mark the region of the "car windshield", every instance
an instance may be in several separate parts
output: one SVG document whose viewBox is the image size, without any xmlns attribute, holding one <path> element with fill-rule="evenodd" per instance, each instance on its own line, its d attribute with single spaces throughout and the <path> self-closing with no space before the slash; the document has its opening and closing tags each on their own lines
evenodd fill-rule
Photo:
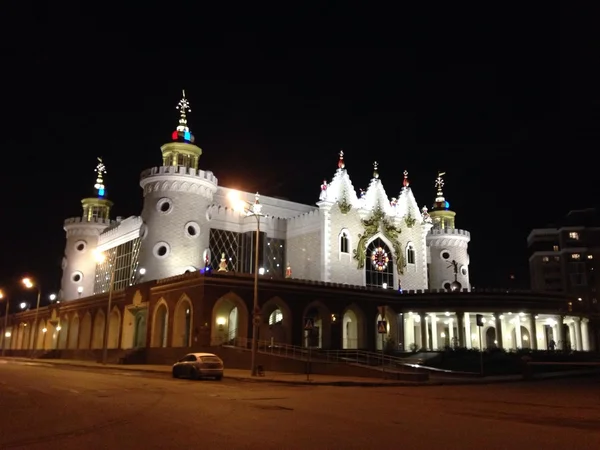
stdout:
<svg viewBox="0 0 600 450">
<path fill-rule="evenodd" d="M 220 363 L 221 361 L 218 357 L 214 356 L 202 356 L 201 359 L 202 362 L 211 363 Z"/>
</svg>

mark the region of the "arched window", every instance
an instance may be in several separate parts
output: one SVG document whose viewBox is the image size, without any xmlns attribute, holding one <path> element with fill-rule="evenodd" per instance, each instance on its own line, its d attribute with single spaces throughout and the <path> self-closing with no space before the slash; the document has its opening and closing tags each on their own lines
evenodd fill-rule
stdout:
<svg viewBox="0 0 600 450">
<path fill-rule="evenodd" d="M 349 242 L 348 233 L 345 229 L 340 233 L 339 238 L 339 245 L 340 253 L 350 253 L 349 246 Z"/>
<path fill-rule="evenodd" d="M 394 284 L 394 263 L 391 251 L 387 245 L 379 237 L 368 245 L 366 255 L 366 262 L 365 266 L 366 276 L 366 287 L 393 288 Z"/>
<path fill-rule="evenodd" d="M 408 245 L 407 243 L 406 254 L 406 258 L 407 264 L 415 264 L 415 253 L 414 244 L 410 243 Z"/>
</svg>

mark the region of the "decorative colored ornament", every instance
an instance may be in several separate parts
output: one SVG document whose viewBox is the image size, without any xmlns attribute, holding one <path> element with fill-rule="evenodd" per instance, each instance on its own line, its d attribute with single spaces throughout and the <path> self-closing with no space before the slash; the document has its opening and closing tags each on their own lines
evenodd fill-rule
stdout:
<svg viewBox="0 0 600 450">
<path fill-rule="evenodd" d="M 340 150 L 339 154 L 338 167 L 340 169 L 344 169 L 345 167 L 344 158 L 344 154 L 343 150 Z"/>
<path fill-rule="evenodd" d="M 382 247 L 378 247 L 372 252 L 371 257 L 372 263 L 376 270 L 381 271 L 385 270 L 389 262 L 389 258 L 386 251 Z"/>
<path fill-rule="evenodd" d="M 373 176 L 376 180 L 377 179 L 379 178 L 378 169 L 378 163 L 376 160 L 374 163 L 374 169 Z"/>
<path fill-rule="evenodd" d="M 408 172 L 406 169 L 404 172 L 404 176 L 403 185 L 405 188 L 409 187 L 410 183 L 408 179 Z"/>
<path fill-rule="evenodd" d="M 99 162 L 99 163 L 96 168 L 95 171 L 98 175 L 97 176 L 96 183 L 93 187 L 98 190 L 98 195 L 102 198 L 105 194 L 105 187 L 103 183 L 103 176 L 106 172 L 105 165 L 104 165 L 101 157 L 96 158 Z"/>
<path fill-rule="evenodd" d="M 223 251 L 222 256 L 219 265 L 218 272 L 226 272 L 228 271 L 227 266 L 227 261 L 225 257 L 225 253 Z"/>
<path fill-rule="evenodd" d="M 325 180 L 323 180 L 323 184 L 321 186 L 321 192 L 319 198 L 321 200 L 325 200 L 326 196 L 326 192 L 328 187 L 327 181 Z"/>
<path fill-rule="evenodd" d="M 390 204 L 392 207 L 396 207 L 398 202 L 397 203 L 397 199 L 394 197 L 392 197 Z"/>
<path fill-rule="evenodd" d="M 288 263 L 285 272 L 285 278 L 291 278 L 292 276 L 292 271 L 289 261 Z"/>
</svg>

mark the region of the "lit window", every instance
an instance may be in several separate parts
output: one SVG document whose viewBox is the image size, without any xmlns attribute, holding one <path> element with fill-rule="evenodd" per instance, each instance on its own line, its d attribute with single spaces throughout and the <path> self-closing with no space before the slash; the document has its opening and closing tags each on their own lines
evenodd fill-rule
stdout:
<svg viewBox="0 0 600 450">
<path fill-rule="evenodd" d="M 579 260 L 580 258 L 580 254 L 573 254 L 572 253 L 571 258 L 575 260 Z"/>
<path fill-rule="evenodd" d="M 341 253 L 349 253 L 349 245 L 347 233 L 348 232 L 344 231 L 340 234 L 340 240 L 339 244 Z"/>
<path fill-rule="evenodd" d="M 559 247 L 558 245 L 554 245 L 553 247 L 553 251 L 559 251 Z"/>
<path fill-rule="evenodd" d="M 587 259 L 592 260 L 593 259 L 593 255 L 587 255 Z"/>
<path fill-rule="evenodd" d="M 550 257 L 544 256 L 542 259 L 544 263 L 545 263 L 549 262 L 549 258 Z"/>
<path fill-rule="evenodd" d="M 569 234 L 569 238 L 571 239 L 578 240 L 579 238 L 579 234 L 576 232 L 570 232 Z"/>
<path fill-rule="evenodd" d="M 410 264 L 415 264 L 415 253 L 414 246 L 411 244 L 410 243 L 407 247 L 407 263 Z"/>
</svg>

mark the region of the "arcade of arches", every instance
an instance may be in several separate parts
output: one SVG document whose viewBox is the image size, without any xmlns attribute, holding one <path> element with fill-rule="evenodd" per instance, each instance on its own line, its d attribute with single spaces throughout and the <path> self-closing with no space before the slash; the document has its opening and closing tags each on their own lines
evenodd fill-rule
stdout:
<svg viewBox="0 0 600 450">
<path fill-rule="evenodd" d="M 421 312 L 401 312 L 387 306 L 383 312 L 375 307 L 368 311 L 355 304 L 348 305 L 338 312 L 333 312 L 324 302 L 314 301 L 303 308 L 301 317 L 293 317 L 291 307 L 281 298 L 273 297 L 261 305 L 259 331 L 259 339 L 269 344 L 292 344 L 327 349 L 379 349 L 388 345 L 399 350 L 439 350 L 447 347 L 492 348 L 570 349 L 580 351 L 591 351 L 594 346 L 588 319 L 572 316 L 562 316 L 551 314 L 532 314 L 521 312 Z M 147 347 L 191 347 L 197 340 L 194 325 L 194 304 L 184 295 L 171 307 L 161 298 L 149 312 L 146 308 L 127 307 L 121 310 L 115 307 L 110 314 L 108 328 L 108 349 L 130 349 Z M 99 308 L 56 316 L 54 311 L 50 319 L 39 318 L 37 326 L 32 321 L 21 321 L 2 331 L 7 349 L 26 350 L 35 348 L 47 350 L 60 349 L 89 350 L 102 349 L 106 319 L 105 311 Z M 210 345 L 232 344 L 245 345 L 252 332 L 251 314 L 243 299 L 232 292 L 218 299 L 211 311 Z M 476 325 L 476 314 L 483 314 L 482 327 Z M 310 330 L 304 329 L 308 318 L 312 326 Z M 384 333 L 378 325 L 385 323 Z"/>
</svg>

